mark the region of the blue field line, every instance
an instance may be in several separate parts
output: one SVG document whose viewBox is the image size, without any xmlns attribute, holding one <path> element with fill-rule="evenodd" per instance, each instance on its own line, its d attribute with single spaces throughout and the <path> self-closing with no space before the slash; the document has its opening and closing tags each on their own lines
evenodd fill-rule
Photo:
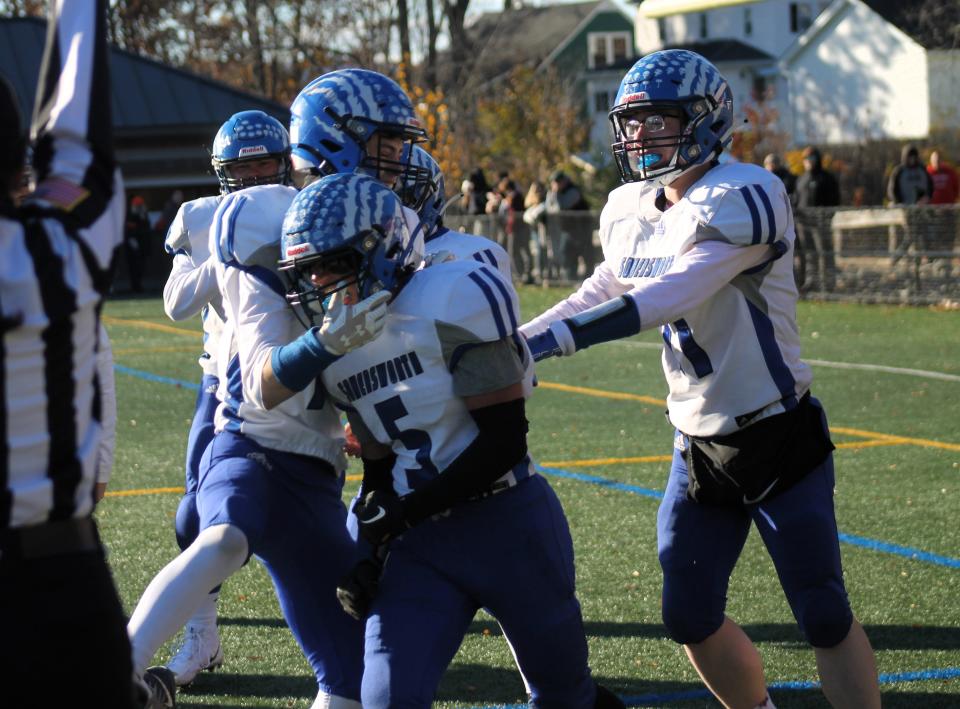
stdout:
<svg viewBox="0 0 960 709">
<path fill-rule="evenodd" d="M 657 705 L 672 702 L 706 698 L 711 696 L 708 690 L 704 688 L 670 693 L 659 693 L 620 697 L 627 706 Z M 960 667 L 935 669 L 879 675 L 879 684 L 905 683 L 923 681 L 952 679 L 960 677 Z M 773 692 L 802 691 L 818 689 L 821 683 L 810 681 L 783 681 L 769 684 L 769 689 Z M 483 705 L 474 707 L 470 709 L 526 709 L 529 704 L 514 704 L 510 705 Z"/>
<path fill-rule="evenodd" d="M 839 537 L 842 542 L 876 551 L 897 555 L 914 560 L 952 568 L 960 568 L 960 559 L 934 554 L 917 549 L 893 544 L 858 536 L 840 533 Z M 644 487 L 619 482 L 596 476 L 536 465 L 538 470 L 548 475 L 566 478 L 638 495 L 658 500 L 662 499 L 662 492 Z M 169 384 L 193 391 L 199 390 L 199 384 L 166 377 L 116 364 L 114 370 L 128 375 L 159 383 Z"/>
<path fill-rule="evenodd" d="M 894 544 L 840 532 L 838 536 L 841 542 L 877 551 L 900 556 L 917 561 L 921 561 L 951 568 L 960 568 L 960 559 L 935 554 L 918 549 Z M 548 475 L 566 478 L 639 495 L 659 500 L 662 499 L 662 492 L 647 488 L 614 481 L 596 476 L 571 472 L 566 470 L 535 465 L 538 470 Z"/>
<path fill-rule="evenodd" d="M 200 387 L 198 383 L 179 380 L 158 375 L 140 370 L 130 368 L 116 363 L 113 368 L 118 372 L 150 381 L 160 383 L 169 384 L 193 391 L 198 391 Z"/>
<path fill-rule="evenodd" d="M 917 549 L 843 533 L 839 533 L 840 540 L 846 543 L 878 551 L 904 556 L 908 558 L 954 568 L 960 568 L 960 559 L 953 558 L 939 555 Z"/>
<path fill-rule="evenodd" d="M 562 477 L 588 483 L 652 498 L 658 500 L 662 499 L 662 492 L 642 487 L 619 482 L 591 475 L 576 473 L 556 468 L 545 467 L 537 464 L 535 466 L 538 471 L 557 477 Z"/>
</svg>

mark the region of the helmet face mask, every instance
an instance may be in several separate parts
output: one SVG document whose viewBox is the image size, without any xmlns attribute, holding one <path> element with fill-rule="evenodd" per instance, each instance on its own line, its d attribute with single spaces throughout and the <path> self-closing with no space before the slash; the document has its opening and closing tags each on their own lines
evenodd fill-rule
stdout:
<svg viewBox="0 0 960 709">
<path fill-rule="evenodd" d="M 288 301 L 301 309 L 310 321 L 324 313 L 330 297 L 335 293 L 355 286 L 356 296 L 360 301 L 381 290 L 397 292 L 420 264 L 422 256 L 403 216 L 403 208 L 395 194 L 382 184 L 366 175 L 340 174 L 326 176 L 304 188 L 296 197 L 285 218 L 281 243 L 280 271 L 288 275 Z"/>
<path fill-rule="evenodd" d="M 381 138 L 393 139 L 409 144 L 427 139 L 416 117 L 410 100 L 395 81 L 377 72 L 354 68 L 334 71 L 315 79 L 302 90 L 291 106 L 291 129 L 295 182 L 302 187 L 324 175 L 340 173 L 361 172 L 392 186 L 405 167 L 401 159 L 401 149 L 383 151 Z"/>
<path fill-rule="evenodd" d="M 393 188 L 403 204 L 418 213 L 425 237 L 431 236 L 440 223 L 445 206 L 445 188 L 443 174 L 439 165 L 428 152 L 417 145 L 405 148 L 405 161 L 407 165 L 403 173 L 396 182 Z"/>
<path fill-rule="evenodd" d="M 662 185 L 668 185 L 689 169 L 715 159 L 732 138 L 733 116 L 732 94 L 726 82 L 714 66 L 698 54 L 685 50 L 665 50 L 642 57 L 624 78 L 609 116 L 614 130 L 615 139 L 612 149 L 623 182 L 655 180 Z M 679 132 L 662 133 L 646 122 L 648 116 L 679 117 L 681 125 Z M 638 135 L 637 117 L 644 118 L 643 135 Z"/>
<path fill-rule="evenodd" d="M 261 111 L 252 110 L 235 113 L 220 128 L 214 140 L 211 162 L 220 184 L 221 193 L 225 194 L 256 185 L 273 184 L 289 184 L 291 171 L 289 135 L 279 121 Z M 241 163 L 259 161 L 270 158 L 276 160 L 277 170 L 271 173 L 240 176 L 233 174 L 234 168 Z"/>
</svg>

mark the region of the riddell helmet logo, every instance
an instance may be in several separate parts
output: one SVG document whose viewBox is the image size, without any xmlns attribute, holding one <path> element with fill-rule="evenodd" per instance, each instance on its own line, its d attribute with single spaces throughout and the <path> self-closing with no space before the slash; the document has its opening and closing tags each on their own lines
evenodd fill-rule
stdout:
<svg viewBox="0 0 960 709">
<path fill-rule="evenodd" d="M 260 145 L 256 146 L 252 146 L 244 147 L 239 150 L 238 157 L 246 157 L 256 155 L 268 154 L 268 150 L 265 146 Z"/>
<path fill-rule="evenodd" d="M 315 252 L 311 244 L 306 243 L 304 244 L 294 245 L 287 248 L 286 253 L 287 259 Z"/>
<path fill-rule="evenodd" d="M 648 96 L 646 92 L 641 91 L 636 93 L 630 94 L 624 97 L 621 103 L 628 103 L 640 101 L 648 100 Z"/>
</svg>

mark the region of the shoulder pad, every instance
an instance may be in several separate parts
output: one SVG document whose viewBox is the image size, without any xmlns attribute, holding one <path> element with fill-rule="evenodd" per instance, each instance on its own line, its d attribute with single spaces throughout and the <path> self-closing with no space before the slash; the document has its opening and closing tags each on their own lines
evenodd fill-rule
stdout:
<svg viewBox="0 0 960 709">
<path fill-rule="evenodd" d="M 735 245 L 747 246 L 764 243 L 773 244 L 784 237 L 791 217 L 789 201 L 782 180 L 758 165 L 736 163 L 715 168 L 685 196 L 702 226 L 699 230 L 695 241 L 722 240 Z"/>
<path fill-rule="evenodd" d="M 499 271 L 506 281 L 510 281 L 510 259 L 503 247 L 493 240 L 486 237 L 459 231 L 448 230 L 439 236 L 427 242 L 426 249 L 428 254 L 445 251 L 451 254 L 457 259 L 471 260 L 491 266 Z"/>
<path fill-rule="evenodd" d="M 204 261 L 209 255 L 209 230 L 217 207 L 221 199 L 220 195 L 196 199 L 182 204 L 170 225 L 167 232 L 164 245 L 167 252 L 173 254 L 184 252 L 191 256 L 197 263 Z"/>
<path fill-rule="evenodd" d="M 418 273 L 429 276 L 429 282 L 423 282 L 424 294 L 437 304 L 434 319 L 454 325 L 473 334 L 478 342 L 490 342 L 506 338 L 514 334 L 518 327 L 519 313 L 518 299 L 513 287 L 495 267 L 471 260 L 448 262 L 427 268 Z"/>
<path fill-rule="evenodd" d="M 279 185 L 265 185 L 248 188 L 225 196 L 218 208 L 214 217 L 210 241 L 211 253 L 216 254 L 217 259 L 226 265 L 259 266 L 275 270 L 280 257 L 280 245 L 283 219 L 296 193 L 295 188 Z"/>
<path fill-rule="evenodd" d="M 651 224 L 659 220 L 662 214 L 655 206 L 657 187 L 646 182 L 635 182 L 625 184 L 611 191 L 600 215 L 598 231 L 605 254 L 611 238 L 611 234 L 616 224 L 626 221 L 630 223 L 629 231 L 632 233 L 638 223 Z"/>
</svg>

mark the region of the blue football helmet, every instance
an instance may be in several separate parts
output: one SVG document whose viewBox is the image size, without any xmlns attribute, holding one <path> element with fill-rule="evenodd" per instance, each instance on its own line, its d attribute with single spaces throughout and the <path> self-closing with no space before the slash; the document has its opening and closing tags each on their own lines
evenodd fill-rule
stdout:
<svg viewBox="0 0 960 709">
<path fill-rule="evenodd" d="M 211 162 L 219 182 L 222 194 L 261 184 L 290 184 L 290 142 L 287 130 L 278 120 L 259 110 L 249 110 L 236 113 L 221 126 L 214 139 Z M 276 174 L 260 177 L 239 178 L 230 175 L 230 166 L 245 160 L 259 160 L 265 158 L 277 158 L 280 167 Z"/>
<path fill-rule="evenodd" d="M 396 136 L 410 142 L 425 140 L 426 134 L 415 115 L 412 103 L 400 86 L 390 78 L 373 71 L 355 68 L 348 68 L 327 73 L 311 81 L 298 95 L 291 106 L 291 130 L 293 165 L 297 181 L 301 186 L 321 175 L 359 171 L 391 184 L 402 171 L 403 166 L 399 155 L 393 160 L 367 154 L 367 142 L 376 135 Z"/>
<path fill-rule="evenodd" d="M 656 180 L 662 185 L 668 185 L 687 170 L 716 158 L 733 137 L 733 98 L 729 85 L 714 65 L 698 54 L 687 50 L 672 49 L 654 52 L 638 60 L 623 79 L 609 117 L 613 125 L 615 140 L 611 147 L 623 182 Z M 663 130 L 663 117 L 680 118 L 681 128 L 679 134 L 656 136 L 657 132 Z M 645 128 L 643 137 L 638 136 L 641 121 Z M 674 148 L 672 156 L 664 156 Z"/>
<path fill-rule="evenodd" d="M 445 205 L 445 189 L 443 173 L 439 165 L 427 151 L 418 145 L 406 146 L 404 158 L 408 163 L 407 167 L 394 185 L 394 191 L 400 198 L 403 204 L 418 213 L 425 238 L 429 239 L 440 224 Z"/>
<path fill-rule="evenodd" d="M 382 290 L 397 292 L 421 264 L 422 254 L 408 228 L 399 198 L 387 187 L 369 176 L 360 174 L 337 174 L 322 177 L 299 192 L 285 215 L 282 229 L 280 270 L 288 276 L 289 288 L 287 298 L 292 305 L 300 307 L 312 322 L 315 315 L 322 314 L 331 295 L 357 283 L 360 300 Z M 311 282 L 310 273 L 317 268 L 343 277 L 332 285 L 318 288 Z"/>
</svg>

